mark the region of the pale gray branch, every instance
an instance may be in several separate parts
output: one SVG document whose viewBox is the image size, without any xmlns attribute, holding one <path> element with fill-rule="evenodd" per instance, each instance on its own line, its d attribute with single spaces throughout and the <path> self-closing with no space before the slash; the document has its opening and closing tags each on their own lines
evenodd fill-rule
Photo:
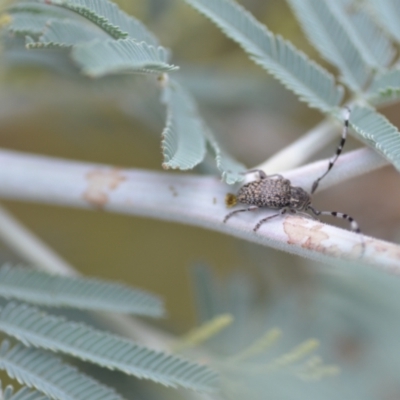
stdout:
<svg viewBox="0 0 400 400">
<path fill-rule="evenodd" d="M 233 217 L 225 224 L 221 222 L 228 211 L 225 205 L 225 194 L 234 190 L 213 177 L 161 172 L 153 172 L 62 160 L 2 150 L 0 154 L 0 197 L 7 198 L 70 206 L 95 210 L 102 210 L 155 218 L 184 223 L 222 232 L 247 240 L 276 248 L 316 260 L 334 263 L 339 259 L 351 263 L 371 264 L 380 269 L 400 274 L 400 247 L 373 238 L 363 237 L 367 249 L 362 253 L 362 239 L 360 235 L 319 222 L 296 216 L 286 216 L 272 220 L 262 226 L 258 233 L 253 232 L 254 225 L 260 218 L 273 213 L 273 210 L 264 210 Z M 381 157 L 366 148 L 340 156 L 337 165 L 327 177 L 325 187 L 337 180 L 343 180 L 387 164 Z M 295 184 L 309 189 L 313 180 L 325 170 L 328 164 L 326 160 L 284 174 Z"/>
</svg>

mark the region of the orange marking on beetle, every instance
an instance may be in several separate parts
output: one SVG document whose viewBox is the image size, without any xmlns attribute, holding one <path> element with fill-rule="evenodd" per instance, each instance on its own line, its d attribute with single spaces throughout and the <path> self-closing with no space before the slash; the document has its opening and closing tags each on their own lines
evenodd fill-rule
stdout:
<svg viewBox="0 0 400 400">
<path fill-rule="evenodd" d="M 234 206 L 238 203 L 237 196 L 231 193 L 227 193 L 225 197 L 225 203 L 226 207 L 230 208 Z"/>
</svg>

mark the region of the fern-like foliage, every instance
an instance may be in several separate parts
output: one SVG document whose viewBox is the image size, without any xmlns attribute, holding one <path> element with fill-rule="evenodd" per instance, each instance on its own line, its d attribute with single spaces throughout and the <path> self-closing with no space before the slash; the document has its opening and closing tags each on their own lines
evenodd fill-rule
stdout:
<svg viewBox="0 0 400 400">
<path fill-rule="evenodd" d="M 237 42 L 249 55 L 252 60 L 272 74 L 288 88 L 297 94 L 301 100 L 307 102 L 310 106 L 326 112 L 330 111 L 339 104 L 343 96 L 343 90 L 341 86 L 336 86 L 333 76 L 314 62 L 288 42 L 282 38 L 274 35 L 261 24 L 248 12 L 232 0 L 184 0 L 211 20 L 229 37 Z"/>
<path fill-rule="evenodd" d="M 79 17 L 74 19 L 68 11 L 72 11 L 86 20 L 91 22 L 94 28 L 93 33 L 95 38 L 96 29 L 100 30 L 106 34 L 108 38 L 119 39 L 123 39 L 129 37 L 139 42 L 143 41 L 152 46 L 158 47 L 159 43 L 157 39 L 141 22 L 125 13 L 114 3 L 108 0 L 97 1 L 95 0 L 26 0 L 10 7 L 9 11 L 16 20 L 17 30 L 22 32 L 27 31 L 30 35 L 34 32 L 43 31 L 44 25 L 40 26 L 40 24 L 44 19 L 46 23 L 57 16 L 60 22 L 72 21 L 83 22 Z M 28 17 L 27 25 L 23 25 L 24 17 Z M 22 18 L 19 18 L 18 14 L 22 14 Z M 12 22 L 11 29 L 15 29 Z M 67 37 L 71 34 L 66 31 Z M 29 29 L 31 24 L 33 29 Z M 63 44 L 63 39 L 59 41 Z"/>
<path fill-rule="evenodd" d="M 79 0 L 28 0 L 10 8 L 11 15 L 31 12 L 34 19 L 40 15 L 33 27 L 29 23 L 27 28 L 22 27 L 23 23 L 22 17 L 18 26 L 10 24 L 9 31 L 27 35 L 27 49 L 45 49 L 60 48 L 71 49 L 71 57 L 85 75 L 94 78 L 112 74 L 140 73 L 164 75 L 166 82 L 162 87 L 162 99 L 167 109 L 167 122 L 162 134 L 162 146 L 164 159 L 163 167 L 186 170 L 194 167 L 204 160 L 208 142 L 210 151 L 215 155 L 217 166 L 226 182 L 233 183 L 243 180 L 241 173 L 246 168 L 223 151 L 210 131 L 203 122 L 197 110 L 196 102 L 185 89 L 176 82 L 168 79 L 166 73 L 178 68 L 169 63 L 169 51 L 160 46 L 157 39 L 138 21 L 130 17 L 109 1 Z M 65 10 L 73 11 L 84 19 L 58 13 L 61 9 L 65 14 Z"/>
<path fill-rule="evenodd" d="M 79 309 L 105 311 L 120 313 L 127 313 L 157 317 L 163 316 L 165 312 L 163 304 L 160 298 L 142 290 L 130 288 L 122 284 L 107 282 L 92 278 L 72 277 L 61 276 L 24 268 L 5 265 L 0 268 L 0 296 L 19 300 L 35 304 L 53 307 L 73 307 Z"/>
<path fill-rule="evenodd" d="M 400 85 L 394 81 L 398 77 L 397 73 L 383 72 L 385 67 L 393 60 L 393 47 L 388 39 L 367 14 L 358 12 L 350 17 L 343 8 L 348 4 L 347 0 L 332 2 L 316 0 L 288 0 L 303 27 L 309 39 L 325 58 L 340 69 L 342 79 L 357 97 L 364 98 L 368 97 L 378 103 L 377 99 L 382 99 L 389 94 L 392 99 L 397 96 L 396 88 Z M 343 87 L 335 85 L 333 77 L 297 50 L 289 43 L 271 33 L 243 8 L 232 0 L 183 0 L 210 19 L 229 37 L 238 42 L 254 61 L 266 69 L 311 106 L 338 116 L 336 107 L 342 99 Z M 355 114 L 352 118 L 354 130 L 365 141 L 374 147 L 400 170 L 397 154 L 400 147 L 400 136 L 398 130 L 381 115 L 371 109 L 357 107 Z M 368 87 L 378 69 L 381 77 L 374 80 L 369 92 Z M 384 0 L 389 4 L 393 7 L 391 0 Z M 375 127 L 381 130 L 375 132 Z M 365 34 L 368 30 L 369 36 Z"/>
<path fill-rule="evenodd" d="M 245 167 L 226 153 L 220 146 L 212 133 L 202 119 L 198 111 L 195 101 L 187 90 L 182 87 L 177 81 L 169 80 L 166 84 L 163 95 L 163 101 L 167 108 L 167 123 L 162 135 L 162 148 L 164 159 L 163 168 L 178 168 L 182 170 L 191 169 L 202 162 L 206 154 L 206 147 L 207 141 L 215 156 L 218 168 L 222 173 L 222 179 L 229 184 L 244 180 L 242 173 L 245 169 Z"/>
<path fill-rule="evenodd" d="M 125 13 L 114 3 L 108 0 L 46 0 L 46 4 L 51 4 L 66 8 L 75 12 L 96 24 L 109 34 L 115 39 L 131 38 L 139 42 L 143 41 L 152 46 L 158 47 L 159 43 L 157 39 L 141 22 Z"/>
<path fill-rule="evenodd" d="M 3 392 L 1 382 L 0 380 L 0 399 L 3 400 L 50 400 L 50 398 L 39 392 L 35 390 L 32 390 L 26 387 L 23 387 L 16 392 L 15 393 L 12 385 L 7 385 Z"/>
<path fill-rule="evenodd" d="M 370 101 L 375 104 L 381 104 L 392 100 L 400 97 L 400 70 L 397 66 L 397 68 L 389 70 L 375 76 L 369 89 L 367 95 Z"/>
<path fill-rule="evenodd" d="M 400 42 L 400 12 L 397 0 L 368 0 L 367 2 L 372 8 L 372 12 L 375 18 L 379 20 L 381 27 L 387 31 L 394 39 Z"/>
<path fill-rule="evenodd" d="M 115 25 L 110 22 L 109 18 L 105 17 L 102 12 L 110 10 L 95 10 L 96 5 L 91 2 L 71 1 L 55 0 L 53 1 L 49 1 L 48 4 L 57 5 L 75 12 L 103 29 L 110 36 L 115 39 L 123 39 L 128 37 L 128 34 L 120 29 L 118 25 Z M 113 8 L 117 8 L 114 4 L 106 2 L 96 2 L 100 5 L 105 4 L 109 5 Z"/>
<path fill-rule="evenodd" d="M 380 70 L 389 66 L 395 54 L 394 48 L 390 40 L 380 27 L 378 27 L 366 10 L 356 7 L 352 11 L 352 3 L 348 0 L 338 0 L 334 2 L 327 2 L 333 13 L 345 30 L 350 40 L 351 40 L 366 64 L 371 68 L 375 70 Z"/>
<path fill-rule="evenodd" d="M 11 20 L 7 28 L 10 32 L 23 36 L 27 35 L 32 36 L 38 36 L 43 33 L 47 22 L 50 20 L 50 16 L 37 13 L 29 12 L 15 12 L 10 15 Z"/>
<path fill-rule="evenodd" d="M 27 44 L 27 48 L 55 48 L 59 47 L 64 48 L 68 48 L 79 43 L 93 41 L 94 39 L 103 40 L 107 40 L 108 37 L 105 32 L 98 29 L 94 26 L 90 26 L 81 22 L 73 20 L 60 20 L 54 19 L 47 22 L 43 32 L 39 37 L 37 41 L 34 41 Z"/>
<path fill-rule="evenodd" d="M 67 322 L 64 318 L 47 315 L 32 307 L 25 305 L 18 305 L 14 303 L 10 303 L 0 311 L 0 330 L 19 339 L 25 344 L 61 352 L 112 369 L 116 369 L 139 378 L 146 378 L 165 385 L 175 387 L 180 386 L 186 388 L 203 391 L 212 391 L 215 387 L 217 377 L 216 373 L 205 366 L 201 366 L 174 356 L 150 349 L 115 335 L 96 330 L 84 324 L 71 322 Z"/>
<path fill-rule="evenodd" d="M 233 184 L 239 182 L 241 182 L 244 178 L 243 172 L 246 171 L 246 167 L 231 156 L 221 148 L 214 136 L 212 132 L 206 127 L 204 127 L 204 131 L 209 143 L 211 150 L 214 154 L 218 168 L 222 174 L 222 180 L 229 184 Z"/>
<path fill-rule="evenodd" d="M 328 2 L 317 0 L 288 0 L 297 16 L 309 40 L 319 51 L 325 59 L 337 67 L 341 71 L 342 79 L 354 92 L 360 92 L 367 82 L 369 78 L 370 74 L 369 68 L 364 61 L 356 45 L 351 41 L 350 37 L 337 17 L 331 10 Z"/>
<path fill-rule="evenodd" d="M 359 133 L 363 139 L 367 141 L 371 146 L 377 150 L 395 166 L 400 171 L 400 137 L 398 129 L 394 126 L 382 115 L 371 108 L 357 106 L 353 109 L 350 120 L 351 125 L 355 131 Z"/>
<path fill-rule="evenodd" d="M 0 346 L 0 369 L 5 370 L 9 376 L 16 379 L 22 384 L 36 389 L 54 399 L 65 400 L 124 400 L 121 396 L 111 388 L 101 384 L 95 380 L 80 372 L 75 368 L 63 363 L 59 358 L 39 350 L 28 348 L 20 344 L 10 347 L 10 343 L 5 339 Z"/>
<path fill-rule="evenodd" d="M 143 42 L 139 43 L 131 39 L 120 40 L 94 41 L 87 43 L 79 44 L 73 47 L 71 54 L 73 59 L 81 68 L 83 73 L 91 77 L 98 77 L 110 74 L 134 72 L 149 73 L 159 74 L 177 69 L 175 66 L 168 64 L 168 52 L 162 47 L 154 47 Z"/>
<path fill-rule="evenodd" d="M 204 135 L 204 128 L 203 123 L 198 113 L 196 105 L 191 97 L 183 87 L 173 80 L 167 84 L 163 94 L 163 100 L 167 107 L 168 118 L 166 126 L 162 134 L 162 148 L 164 159 L 163 168 L 177 168 L 185 170 L 191 169 L 203 160 L 206 152 L 206 139 Z"/>
</svg>

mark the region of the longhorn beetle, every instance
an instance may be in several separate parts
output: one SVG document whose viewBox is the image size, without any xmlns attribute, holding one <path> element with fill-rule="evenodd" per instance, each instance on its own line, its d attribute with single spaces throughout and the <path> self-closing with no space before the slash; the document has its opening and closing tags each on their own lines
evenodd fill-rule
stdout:
<svg viewBox="0 0 400 400">
<path fill-rule="evenodd" d="M 241 187 L 236 195 L 228 194 L 226 198 L 226 204 L 233 207 L 237 202 L 249 205 L 249 207 L 241 209 L 235 210 L 226 215 L 223 221 L 225 223 L 234 215 L 241 212 L 252 211 L 262 207 L 280 210 L 277 214 L 261 219 L 255 226 L 253 230 L 256 232 L 263 224 L 271 219 L 284 214 L 288 212 L 314 218 L 314 217 L 306 212 L 311 211 L 315 216 L 327 215 L 339 218 L 345 219 L 350 223 L 352 231 L 360 233 L 359 227 L 356 221 L 350 216 L 346 214 L 333 211 L 317 211 L 311 204 L 311 195 L 301 188 L 292 186 L 289 180 L 278 174 L 267 176 L 264 171 L 257 169 L 246 171 L 246 173 L 258 172 L 259 179 L 246 184 Z M 328 173 L 332 168 L 341 153 L 346 140 L 349 123 L 350 110 L 345 108 L 344 122 L 341 139 L 334 155 L 330 161 L 327 169 L 324 174 L 317 179 L 312 185 L 311 194 L 315 192 L 320 182 Z"/>
</svg>

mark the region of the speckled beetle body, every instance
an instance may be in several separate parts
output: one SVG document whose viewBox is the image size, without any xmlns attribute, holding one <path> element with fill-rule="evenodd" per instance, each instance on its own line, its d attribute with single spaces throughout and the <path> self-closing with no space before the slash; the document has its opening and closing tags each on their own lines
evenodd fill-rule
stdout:
<svg viewBox="0 0 400 400">
<path fill-rule="evenodd" d="M 310 196 L 306 191 L 299 187 L 295 187 L 291 186 L 291 182 L 279 175 L 273 175 L 272 177 L 268 177 L 263 171 L 256 170 L 248 172 L 258 172 L 261 177 L 257 180 L 246 184 L 240 188 L 236 197 L 238 202 L 259 207 L 264 207 L 274 209 L 278 209 L 287 208 L 299 211 L 305 211 L 310 203 Z"/>
<path fill-rule="evenodd" d="M 237 200 L 241 203 L 251 205 L 255 205 L 259 207 L 266 207 L 276 209 L 280 209 L 289 206 L 290 200 L 290 190 L 291 186 L 289 180 L 280 178 L 276 179 L 261 179 L 261 176 L 260 179 L 249 183 L 241 187 L 237 195 Z"/>
<path fill-rule="evenodd" d="M 258 173 L 259 178 L 242 186 L 236 196 L 228 193 L 226 203 L 230 206 L 234 205 L 238 202 L 249 206 L 247 208 L 231 211 L 224 219 L 224 224 L 230 218 L 237 213 L 248 211 L 253 211 L 262 208 L 276 209 L 280 212 L 260 220 L 253 229 L 257 231 L 261 225 L 271 219 L 289 212 L 293 214 L 299 214 L 311 218 L 315 218 L 306 212 L 311 211 L 315 216 L 328 215 L 345 219 L 349 222 L 353 231 L 360 232 L 358 225 L 352 217 L 346 214 L 333 211 L 317 211 L 311 204 L 311 195 L 300 187 L 292 186 L 290 180 L 286 179 L 281 175 L 277 175 L 267 176 L 264 171 L 256 169 L 246 173 Z M 349 121 L 350 112 L 347 108 L 341 140 L 334 156 L 329 162 L 327 171 L 312 184 L 312 194 L 316 189 L 321 179 L 330 171 L 340 154 L 342 150 L 346 138 Z"/>
</svg>

